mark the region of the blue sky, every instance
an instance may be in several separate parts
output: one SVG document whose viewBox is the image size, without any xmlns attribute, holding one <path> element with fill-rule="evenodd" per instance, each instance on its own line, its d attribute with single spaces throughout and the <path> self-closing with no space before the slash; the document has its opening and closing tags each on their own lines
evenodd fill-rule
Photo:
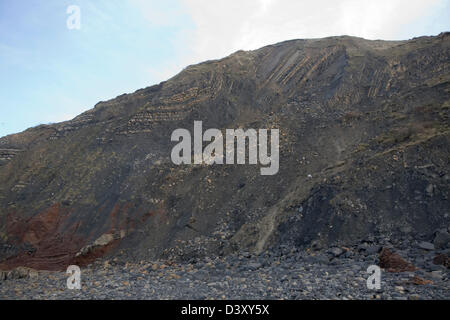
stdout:
<svg viewBox="0 0 450 320">
<path fill-rule="evenodd" d="M 255 49 L 264 45 L 294 38 L 307 38 L 346 34 L 373 39 L 405 39 L 422 35 L 433 35 L 450 30 L 450 0 L 381 0 L 377 1 L 351 0 L 334 1 L 324 0 L 307 1 L 295 0 L 231 0 L 225 1 L 203 0 L 95 0 L 0 0 L 0 136 L 21 131 L 35 125 L 67 120 L 92 107 L 99 101 L 110 99 L 165 80 L 178 72 L 187 65 L 209 59 L 220 58 L 240 49 Z M 70 4 L 79 6 L 81 13 L 81 30 L 69 30 L 65 24 L 69 15 L 65 11 Z"/>
<path fill-rule="evenodd" d="M 157 25 L 149 23 L 138 9 L 124 1 L 74 1 L 0 0 L 0 136 L 24 130 L 28 127 L 43 123 L 56 122 L 69 119 L 90 108 L 98 101 L 112 98 L 120 94 L 148 86 L 161 80 L 157 73 L 152 72 L 162 65 L 177 59 L 177 49 L 173 41 L 181 28 L 191 28 L 191 22 L 188 15 L 179 15 L 179 22 L 174 25 Z M 69 30 L 66 26 L 67 17 L 66 8 L 71 4 L 79 5 L 81 12 L 81 30 Z M 164 6 L 177 6 L 175 1 L 160 1 Z"/>
</svg>

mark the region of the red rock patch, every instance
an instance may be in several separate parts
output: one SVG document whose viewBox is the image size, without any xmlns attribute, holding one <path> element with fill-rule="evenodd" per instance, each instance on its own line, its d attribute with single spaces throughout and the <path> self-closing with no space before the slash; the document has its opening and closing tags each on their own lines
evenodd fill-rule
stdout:
<svg viewBox="0 0 450 320">
<path fill-rule="evenodd" d="M 417 269 L 413 265 L 406 261 L 399 255 L 386 248 L 383 248 L 380 253 L 379 257 L 380 263 L 380 267 L 385 269 L 389 272 L 407 272 L 414 271 Z"/>
<path fill-rule="evenodd" d="M 437 265 L 442 265 L 448 268 L 450 268 L 450 258 L 445 254 L 440 254 L 434 257 L 436 258 L 433 259 L 433 263 Z"/>
</svg>

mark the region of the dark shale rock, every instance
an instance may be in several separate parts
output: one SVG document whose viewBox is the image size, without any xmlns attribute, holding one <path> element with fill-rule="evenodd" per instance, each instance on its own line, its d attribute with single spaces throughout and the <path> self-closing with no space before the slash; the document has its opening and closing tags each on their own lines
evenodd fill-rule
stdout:
<svg viewBox="0 0 450 320">
<path fill-rule="evenodd" d="M 223 59 L 190 66 L 168 81 L 102 102 L 70 121 L 31 128 L 23 132 L 0 138 L 0 269 L 10 270 L 18 266 L 49 270 L 63 270 L 73 262 L 88 264 L 102 256 L 139 261 L 145 259 L 166 259 L 172 261 L 194 261 L 207 256 L 216 257 L 244 250 L 253 256 L 273 248 L 302 249 L 325 250 L 330 247 L 341 247 L 377 236 L 388 238 L 394 243 L 405 236 L 428 235 L 450 223 L 449 207 L 450 147 L 449 111 L 450 73 L 449 55 L 450 35 L 444 33 L 436 37 L 421 37 L 406 41 L 372 41 L 348 36 L 319 39 L 287 41 L 249 52 L 239 51 Z M 185 128 L 192 132 L 194 120 L 202 120 L 204 129 L 280 128 L 280 170 L 275 176 L 261 176 L 259 165 L 174 165 L 169 157 L 174 143 L 169 140 L 174 129 Z M 105 234 L 120 236 L 103 246 L 92 245 Z M 327 264 L 328 256 L 321 255 L 320 261 Z"/>
<path fill-rule="evenodd" d="M 435 237 L 433 243 L 436 249 L 444 249 L 449 248 L 450 244 L 450 234 L 445 230 L 440 230 L 436 232 Z"/>
<path fill-rule="evenodd" d="M 418 244 L 419 248 L 430 251 L 435 250 L 435 248 L 434 244 L 433 244 L 429 242 L 421 242 Z"/>
</svg>

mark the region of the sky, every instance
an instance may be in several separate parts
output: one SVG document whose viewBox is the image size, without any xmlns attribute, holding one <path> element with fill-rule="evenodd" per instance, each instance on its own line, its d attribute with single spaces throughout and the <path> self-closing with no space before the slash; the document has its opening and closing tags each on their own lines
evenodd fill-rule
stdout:
<svg viewBox="0 0 450 320">
<path fill-rule="evenodd" d="M 163 0 L 0 0 L 0 136 L 22 131 L 33 126 L 69 120 L 92 107 L 97 103 L 167 80 L 188 65 L 208 60 L 222 58 L 238 50 L 251 50 L 285 40 L 303 38 L 316 38 L 339 35 L 359 36 L 369 39 L 402 40 L 424 35 L 436 35 L 444 31 L 450 31 L 450 0 L 316 0 L 312 1 L 294 0 Z M 74 11 L 68 11 L 69 6 L 78 6 L 79 20 L 74 15 Z M 79 21 L 79 28 L 72 28 L 75 21 Z"/>
</svg>

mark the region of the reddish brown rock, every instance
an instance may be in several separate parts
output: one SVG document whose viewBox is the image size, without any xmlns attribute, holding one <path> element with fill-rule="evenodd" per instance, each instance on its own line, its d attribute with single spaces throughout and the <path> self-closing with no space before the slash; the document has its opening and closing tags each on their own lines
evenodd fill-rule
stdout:
<svg viewBox="0 0 450 320">
<path fill-rule="evenodd" d="M 10 215 L 7 224 L 7 230 L 13 244 L 19 244 L 26 243 L 32 247 L 33 251 L 22 251 L 18 254 L 0 262 L 0 270 L 12 270 L 18 267 L 25 267 L 39 270 L 64 271 L 71 264 L 83 266 L 91 263 L 117 247 L 120 242 L 125 236 L 126 232 L 119 227 L 123 224 L 126 229 L 131 229 L 130 224 L 123 223 L 123 219 L 117 219 L 116 214 L 121 211 L 119 205 L 111 212 L 111 230 L 89 245 L 89 235 L 85 235 L 79 232 L 79 228 L 82 222 L 72 223 L 70 219 L 72 212 L 70 208 L 66 208 L 57 203 L 30 218 L 23 218 L 18 214 Z M 88 246 L 89 250 L 81 251 Z"/>
<path fill-rule="evenodd" d="M 415 285 L 423 285 L 432 284 L 434 283 L 430 280 L 426 280 L 421 278 L 417 276 L 414 276 L 414 278 L 408 282 Z"/>
<path fill-rule="evenodd" d="M 440 254 L 434 257 L 436 258 L 433 259 L 433 263 L 437 265 L 442 265 L 448 268 L 450 268 L 450 258 L 445 254 Z"/>
<path fill-rule="evenodd" d="M 417 269 L 413 265 L 406 261 L 399 255 L 386 248 L 383 248 L 380 253 L 379 257 L 380 263 L 380 267 L 385 269 L 389 272 L 403 272 L 414 271 Z"/>
</svg>

